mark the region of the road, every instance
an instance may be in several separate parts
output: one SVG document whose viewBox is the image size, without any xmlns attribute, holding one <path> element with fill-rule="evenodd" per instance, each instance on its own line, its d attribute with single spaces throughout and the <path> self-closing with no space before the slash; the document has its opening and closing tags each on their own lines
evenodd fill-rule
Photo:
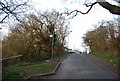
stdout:
<svg viewBox="0 0 120 81">
<path fill-rule="evenodd" d="M 63 61 L 55 74 L 56 75 L 52 75 L 52 79 L 117 79 L 117 72 L 118 72 L 116 67 L 115 67 L 110 63 L 100 58 L 95 57 L 95 56 L 83 54 L 78 54 L 74 53 L 70 55 L 65 59 Z"/>
</svg>

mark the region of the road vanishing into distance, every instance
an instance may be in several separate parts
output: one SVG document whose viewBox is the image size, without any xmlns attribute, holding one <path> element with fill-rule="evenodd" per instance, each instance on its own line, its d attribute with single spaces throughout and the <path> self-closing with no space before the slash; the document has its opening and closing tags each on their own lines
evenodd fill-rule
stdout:
<svg viewBox="0 0 120 81">
<path fill-rule="evenodd" d="M 77 53 L 73 53 L 70 55 L 65 59 L 63 61 L 58 69 L 55 74 L 56 75 L 52 75 L 51 78 L 52 79 L 117 79 L 118 77 L 118 69 L 115 67 L 110 63 L 109 62 L 97 57 L 90 55 Z"/>
</svg>

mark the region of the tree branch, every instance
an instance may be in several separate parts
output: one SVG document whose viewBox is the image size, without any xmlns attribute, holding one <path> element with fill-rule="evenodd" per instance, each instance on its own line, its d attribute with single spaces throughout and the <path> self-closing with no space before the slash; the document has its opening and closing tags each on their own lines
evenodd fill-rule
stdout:
<svg viewBox="0 0 120 81">
<path fill-rule="evenodd" d="M 97 1 L 97 3 L 103 7 L 104 8 L 110 11 L 110 13 L 118 15 L 120 15 L 120 7 L 118 6 L 113 5 L 107 2 L 105 1 L 107 0 L 102 0 L 102 2 L 101 2 L 98 0 Z M 119 2 L 120 2 L 120 1 L 119 0 Z"/>
<path fill-rule="evenodd" d="M 6 14 L 6 16 L 2 18 L 2 20 L 0 20 L 0 23 L 3 23 L 4 20 L 10 15 L 12 16 L 15 17 L 16 20 L 18 20 L 20 22 L 22 21 L 18 18 L 18 12 L 15 12 L 19 10 L 20 12 L 23 12 L 23 11 L 20 11 L 26 8 L 22 8 L 22 7 L 29 6 L 27 4 L 29 2 L 29 0 L 26 1 L 26 2 L 22 3 L 21 4 L 17 3 L 17 4 L 11 0 L 10 2 L 8 2 L 5 0 L 5 2 L 4 1 L 2 2 L 2 1 L 0 1 L 0 6 L 1 8 L 0 8 L 0 12 L 3 12 L 3 14 Z M 9 5 L 8 3 L 10 3 Z M 6 2 L 6 3 L 5 2 Z M 20 7 L 21 7 L 21 8 Z M 2 15 L 1 16 L 2 16 Z"/>
<path fill-rule="evenodd" d="M 119 3 L 120 3 L 120 0 L 113 0 L 115 1 Z"/>
<path fill-rule="evenodd" d="M 65 13 L 68 15 L 66 16 L 70 15 L 75 12 L 75 14 L 72 18 L 76 16 L 77 16 L 78 13 L 85 14 L 89 13 L 93 6 L 98 3 L 100 5 L 104 8 L 110 11 L 110 13 L 118 15 L 120 15 L 120 7 L 115 5 L 113 5 L 109 3 L 105 0 L 97 0 L 97 1 L 91 4 L 85 4 L 86 7 L 90 7 L 87 12 L 83 12 L 78 10 L 74 10 L 69 13 Z M 120 3 L 120 0 L 112 0 L 117 2 Z"/>
<path fill-rule="evenodd" d="M 78 10 L 74 10 L 69 13 L 65 13 L 67 14 L 67 16 L 72 14 L 72 13 L 76 12 L 76 13 L 72 18 L 76 16 L 77 16 L 78 13 L 85 14 L 89 13 L 89 12 L 92 8 L 97 2 L 91 4 L 90 5 L 86 4 L 85 3 L 86 7 L 91 7 L 86 11 L 88 12 L 83 12 Z"/>
</svg>

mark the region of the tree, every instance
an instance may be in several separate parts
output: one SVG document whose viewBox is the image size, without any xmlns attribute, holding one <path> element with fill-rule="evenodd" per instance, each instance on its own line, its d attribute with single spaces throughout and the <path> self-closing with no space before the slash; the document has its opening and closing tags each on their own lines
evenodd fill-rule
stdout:
<svg viewBox="0 0 120 81">
<path fill-rule="evenodd" d="M 66 21 L 65 16 L 61 15 L 60 14 L 60 13 L 56 11 L 53 11 L 49 12 L 45 12 L 41 13 L 39 12 L 36 16 L 35 14 L 31 14 L 27 15 L 24 19 L 24 23 L 20 23 L 15 25 L 15 26 L 11 28 L 11 32 L 9 34 L 5 39 L 4 37 L 3 44 L 3 56 L 5 57 L 9 57 L 13 55 L 17 55 L 22 54 L 23 56 L 22 61 L 36 60 L 47 59 L 51 57 L 51 43 L 52 41 L 49 35 L 52 34 L 54 35 L 54 48 L 53 46 L 54 51 L 54 55 L 56 55 L 63 54 L 64 50 L 63 48 L 65 43 L 64 44 L 66 35 L 67 37 L 67 32 L 69 32 L 69 24 L 67 20 Z M 59 51 L 61 52 L 58 52 Z"/>
<path fill-rule="evenodd" d="M 52 42 L 52 40 L 54 40 L 54 48 L 52 49 L 56 50 L 54 52 L 54 54 L 59 54 L 57 55 L 61 54 L 62 54 L 62 53 L 64 49 L 63 50 L 65 43 L 65 39 L 69 32 L 69 22 L 70 21 L 66 20 L 66 17 L 62 15 L 60 15 L 62 14 L 54 10 L 51 12 L 47 12 L 43 13 L 40 17 L 40 19 L 43 19 L 40 21 L 38 21 L 43 23 L 45 24 L 42 24 L 46 26 L 43 28 L 47 27 L 46 30 L 47 28 L 48 35 L 53 35 L 53 38 L 51 38 L 50 42 Z M 52 43 L 49 43 L 50 44 L 48 48 L 48 50 L 51 51 L 49 48 L 51 48 L 52 47 Z"/>
<path fill-rule="evenodd" d="M 22 13 L 26 12 L 27 7 L 28 9 L 28 4 L 26 4 L 30 1 L 28 0 L 1 0 L 0 3 L 0 23 L 6 22 L 5 21 L 6 19 L 10 19 L 11 17 L 11 19 L 15 18 L 16 20 L 20 21 L 20 18 L 18 17 L 20 17 Z"/>
<path fill-rule="evenodd" d="M 118 50 L 119 44 L 118 39 L 120 36 L 118 33 L 117 24 L 114 23 L 116 22 L 110 22 L 112 21 L 104 22 L 106 21 L 102 22 L 101 23 L 101 24 L 97 26 L 94 30 L 90 31 L 87 32 L 83 38 L 84 38 L 84 43 L 88 46 L 90 47 L 91 51 L 91 52 L 96 53 L 103 53 L 108 54 L 113 56 L 117 56 L 118 52 L 119 48 Z"/>
</svg>

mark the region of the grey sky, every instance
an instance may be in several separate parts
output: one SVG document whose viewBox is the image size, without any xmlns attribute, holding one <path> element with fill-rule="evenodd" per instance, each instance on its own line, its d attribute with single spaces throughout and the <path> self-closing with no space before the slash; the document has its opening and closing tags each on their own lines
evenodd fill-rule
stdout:
<svg viewBox="0 0 120 81">
<path fill-rule="evenodd" d="M 82 42 L 83 42 L 81 37 L 83 37 L 83 36 L 87 31 L 93 29 L 94 27 L 92 26 L 103 20 L 110 20 L 116 17 L 117 17 L 117 16 L 110 13 L 109 12 L 109 11 L 103 8 L 97 4 L 97 6 L 96 4 L 93 8 L 88 14 L 84 15 L 80 14 L 77 16 L 70 20 L 71 26 L 71 31 L 72 31 L 66 39 L 67 41 L 69 40 L 68 44 L 69 48 L 76 49 L 84 50 L 84 48 L 82 46 Z M 37 9 L 35 10 L 43 11 L 55 9 L 61 12 L 65 10 L 65 9 L 69 9 L 71 11 L 75 9 L 80 10 L 84 12 L 85 12 L 89 9 L 87 8 L 83 5 L 85 1 L 86 0 L 30 0 L 32 1 L 31 4 L 35 6 L 34 7 Z M 116 4 L 116 3 L 111 1 L 112 0 L 108 0 L 106 1 L 110 1 L 110 3 Z M 88 0 L 91 1 L 97 1 L 95 0 Z"/>
<path fill-rule="evenodd" d="M 76 49 L 84 50 L 84 48 L 82 46 L 82 42 L 83 42 L 81 37 L 83 37 L 83 36 L 87 31 L 93 29 L 94 27 L 92 26 L 103 20 L 110 20 L 118 16 L 113 15 L 110 13 L 109 12 L 109 11 L 103 8 L 97 4 L 97 5 L 94 6 L 94 7 L 88 14 L 84 15 L 80 14 L 72 19 L 71 21 L 70 19 L 71 25 L 71 31 L 72 31 L 69 35 L 67 39 L 67 42 L 69 39 L 68 46 L 73 49 L 75 48 Z M 47 10 L 51 10 L 53 8 L 58 10 L 61 11 L 65 9 L 73 10 L 76 9 L 80 10 L 84 12 L 87 11 L 88 7 L 87 9 L 83 4 L 85 0 L 79 0 L 81 1 L 76 0 L 72 1 L 74 0 L 33 0 L 34 2 L 32 3 L 36 4 L 37 11 L 38 10 L 43 10 L 41 11 Z M 110 3 L 116 4 L 116 3 L 111 1 Z M 94 1 L 96 0 L 91 0 Z"/>
</svg>

